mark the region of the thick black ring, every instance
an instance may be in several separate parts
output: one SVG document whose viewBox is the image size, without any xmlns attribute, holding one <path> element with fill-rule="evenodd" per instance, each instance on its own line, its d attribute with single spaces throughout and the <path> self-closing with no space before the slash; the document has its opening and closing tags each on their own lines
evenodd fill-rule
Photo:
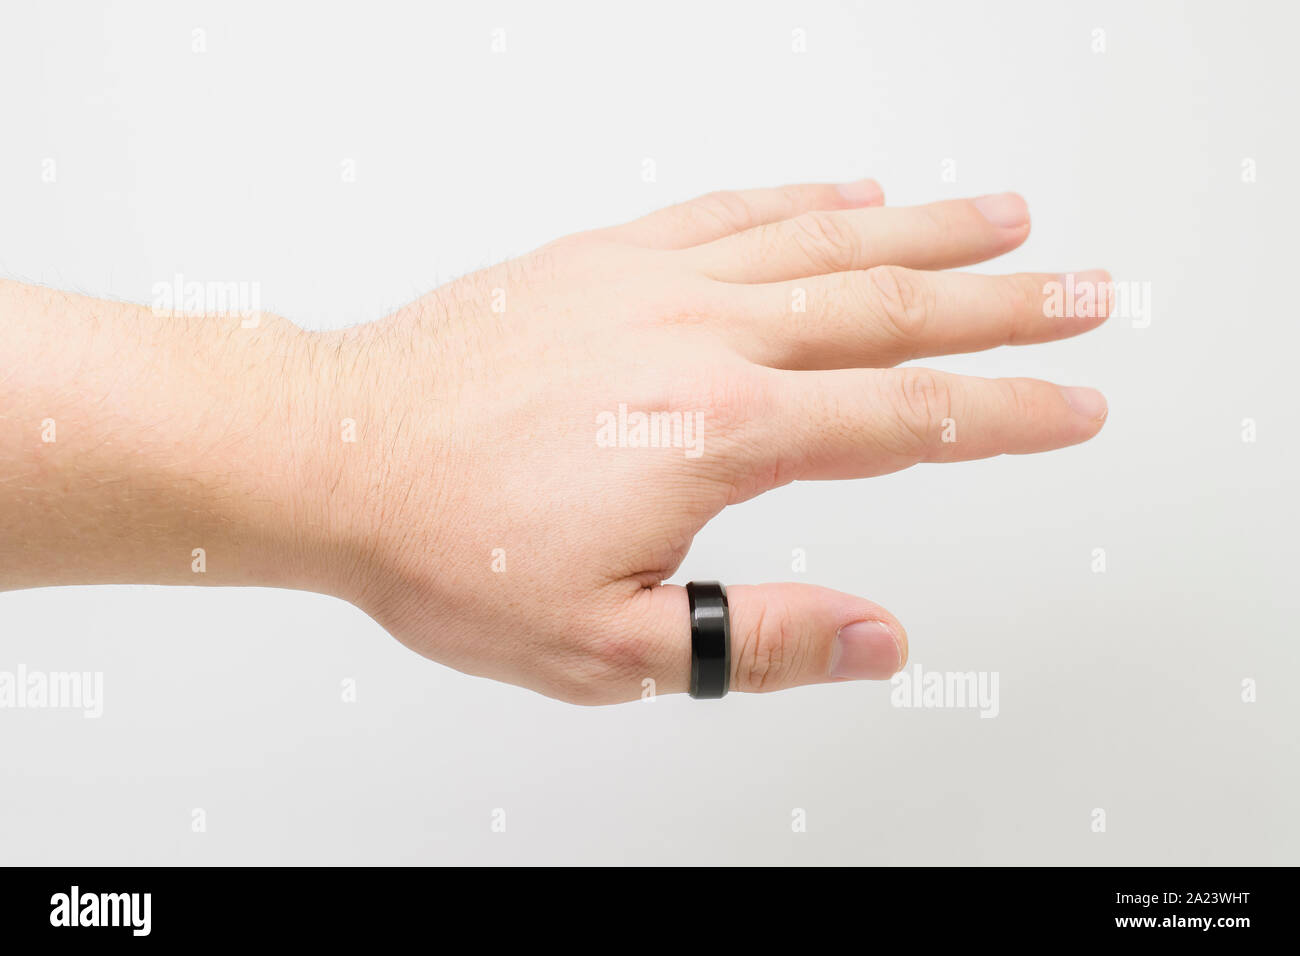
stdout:
<svg viewBox="0 0 1300 956">
<path fill-rule="evenodd" d="M 731 666 L 731 649 L 729 608 L 725 587 L 716 581 L 689 582 L 686 587 L 690 609 L 691 631 L 691 665 L 690 696 L 697 699 L 714 699 L 724 697 L 729 689 Z"/>
</svg>

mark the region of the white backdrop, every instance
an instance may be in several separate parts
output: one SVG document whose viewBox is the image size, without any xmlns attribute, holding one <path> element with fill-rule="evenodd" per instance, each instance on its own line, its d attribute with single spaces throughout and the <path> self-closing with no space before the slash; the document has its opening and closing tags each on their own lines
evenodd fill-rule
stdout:
<svg viewBox="0 0 1300 956">
<path fill-rule="evenodd" d="M 1293 3 L 516 3 L 303 5 L 221 2 L 6 3 L 0 16 L 0 275 L 144 303 L 170 277 L 259 283 L 262 307 L 322 329 L 372 319 L 444 280 L 578 229 L 608 224 L 711 189 L 874 175 L 895 205 L 1014 189 L 1028 197 L 1035 226 L 1029 242 L 989 271 L 1107 268 L 1151 291 L 1150 324 L 1118 318 L 1080 340 L 930 362 L 957 372 L 1028 375 L 1100 387 L 1110 399 L 1110 422 L 1094 442 L 1048 455 L 919 468 L 870 481 L 790 486 L 726 512 L 700 535 L 678 579 L 807 580 L 864 595 L 892 609 L 909 628 L 913 667 L 999 675 L 999 713 L 891 707 L 889 684 L 829 685 L 703 705 L 681 696 L 605 709 L 579 709 L 451 671 L 409 653 L 354 607 L 317 595 L 253 589 L 71 588 L 0 594 L 0 669 L 103 671 L 104 713 L 0 709 L 0 863 L 576 863 L 1300 863 L 1298 748 L 1295 357 L 1296 15 Z M 355 680 L 357 702 L 341 701 L 342 681 Z"/>
</svg>

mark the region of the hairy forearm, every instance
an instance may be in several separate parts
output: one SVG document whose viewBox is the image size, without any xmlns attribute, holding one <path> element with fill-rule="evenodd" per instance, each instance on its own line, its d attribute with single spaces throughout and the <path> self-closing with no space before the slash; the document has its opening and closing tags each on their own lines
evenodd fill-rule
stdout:
<svg viewBox="0 0 1300 956">
<path fill-rule="evenodd" d="M 237 317 L 194 317 L 156 314 L 146 307 L 105 301 L 4 281 L 0 283 L 0 549 L 0 589 L 69 584 L 123 583 L 318 586 L 320 561 L 331 537 L 320 497 L 302 493 L 321 484 L 320 458 L 300 451 L 324 445 L 312 432 L 317 426 L 304 332 L 265 314 L 250 328 Z"/>
</svg>

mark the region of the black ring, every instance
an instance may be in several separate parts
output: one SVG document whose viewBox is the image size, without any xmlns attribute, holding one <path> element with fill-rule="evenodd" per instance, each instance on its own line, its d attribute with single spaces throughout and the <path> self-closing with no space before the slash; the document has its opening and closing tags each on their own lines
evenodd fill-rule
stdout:
<svg viewBox="0 0 1300 956">
<path fill-rule="evenodd" d="M 729 689 L 731 666 L 731 649 L 729 608 L 725 587 L 716 581 L 689 582 L 686 587 L 690 609 L 691 631 L 691 665 L 690 696 L 697 699 L 714 699 L 724 697 Z"/>
</svg>

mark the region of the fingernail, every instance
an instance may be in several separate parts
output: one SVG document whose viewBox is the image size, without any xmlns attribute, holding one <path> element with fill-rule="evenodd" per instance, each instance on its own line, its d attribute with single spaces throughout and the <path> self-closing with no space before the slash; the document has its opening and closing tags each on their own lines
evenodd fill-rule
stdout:
<svg viewBox="0 0 1300 956">
<path fill-rule="evenodd" d="M 1073 274 L 1073 287 L 1077 290 L 1088 289 L 1091 293 L 1092 307 L 1080 310 L 1076 305 L 1075 314 L 1084 317 L 1101 317 L 1109 314 L 1112 285 L 1112 278 L 1108 270 L 1094 269 Z"/>
<path fill-rule="evenodd" d="M 901 648 L 898 639 L 890 627 L 878 621 L 860 621 L 842 627 L 836 637 L 832 652 L 829 675 L 833 678 L 886 680 L 898 670 L 902 662 Z"/>
<path fill-rule="evenodd" d="M 1029 214 L 1027 205 L 1024 199 L 1016 193 L 1007 193 L 984 196 L 974 200 L 974 205 L 987 220 L 996 226 L 1004 228 L 1021 227 L 1029 222 Z"/>
<path fill-rule="evenodd" d="M 1083 387 L 1061 387 L 1060 391 L 1071 408 L 1079 414 L 1092 420 L 1100 420 L 1106 417 L 1108 410 L 1107 402 L 1103 395 L 1095 389 Z"/>
<path fill-rule="evenodd" d="M 883 202 L 883 190 L 877 182 L 871 179 L 864 179 L 857 181 L 838 185 L 837 189 L 841 196 L 848 202 L 855 205 L 869 205 Z"/>
<path fill-rule="evenodd" d="M 1112 278 L 1109 272 L 1103 269 L 1092 269 L 1074 273 L 1074 280 L 1076 287 L 1082 283 L 1093 283 L 1099 285 L 1111 284 Z"/>
</svg>

